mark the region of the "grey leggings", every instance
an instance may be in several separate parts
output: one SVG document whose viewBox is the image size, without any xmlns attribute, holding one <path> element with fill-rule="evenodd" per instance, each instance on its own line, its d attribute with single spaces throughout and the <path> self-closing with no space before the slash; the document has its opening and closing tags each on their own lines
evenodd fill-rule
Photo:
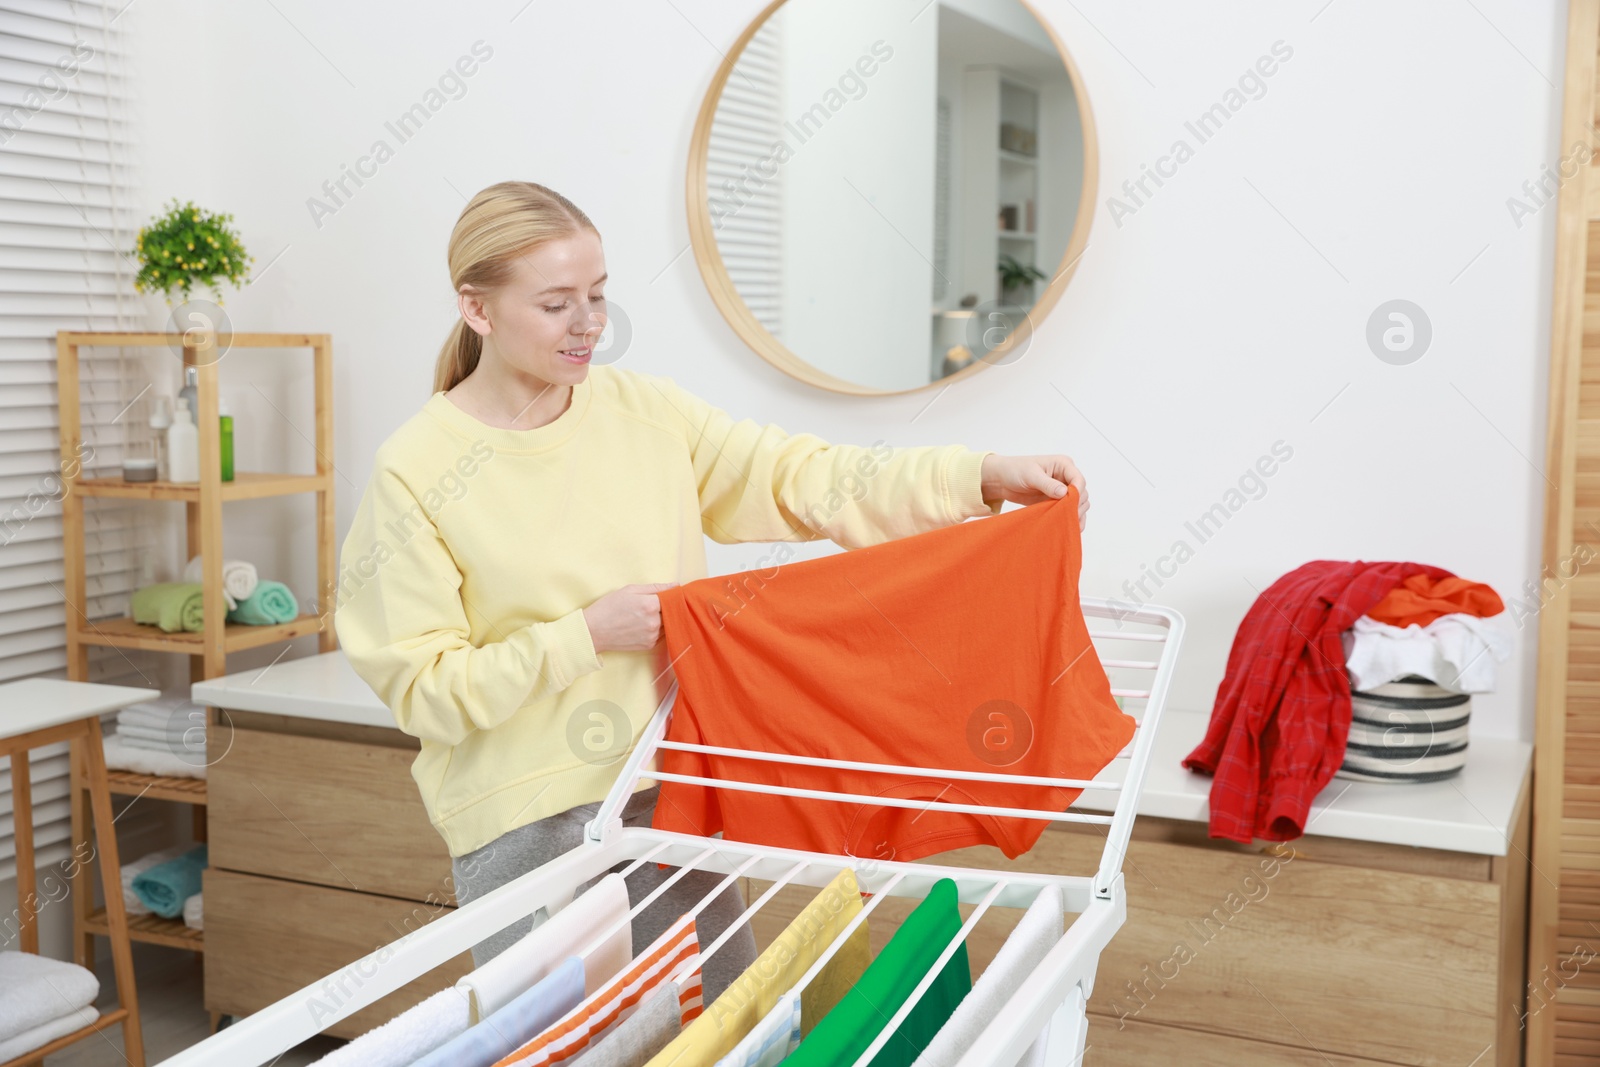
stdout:
<svg viewBox="0 0 1600 1067">
<path fill-rule="evenodd" d="M 514 829 L 481 848 L 452 860 L 457 903 L 466 903 L 554 859 L 582 843 L 585 825 L 596 816 L 600 804 L 592 802 Z M 633 920 L 632 938 L 636 954 L 648 946 L 683 914 L 700 902 L 726 875 L 692 870 Z M 756 959 L 756 943 L 748 922 L 707 961 L 702 973 L 704 1003 L 708 1005 Z M 741 916 L 746 906 L 735 882 L 697 914 L 697 937 L 703 949 Z M 548 918 L 543 907 L 472 947 L 475 966 L 481 966 Z M 631 906 L 635 906 L 676 870 L 646 861 L 626 881 Z M 625 826 L 649 826 L 659 790 L 659 786 L 635 793 L 623 810 Z M 603 874 L 578 887 L 580 893 L 591 887 Z"/>
</svg>

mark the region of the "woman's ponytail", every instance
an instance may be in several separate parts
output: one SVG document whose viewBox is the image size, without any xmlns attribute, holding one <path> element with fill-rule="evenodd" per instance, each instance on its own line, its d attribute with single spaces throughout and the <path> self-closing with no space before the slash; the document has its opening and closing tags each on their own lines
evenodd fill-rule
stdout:
<svg viewBox="0 0 1600 1067">
<path fill-rule="evenodd" d="M 434 392 L 444 392 L 453 388 L 467 377 L 476 368 L 482 349 L 482 338 L 468 326 L 464 319 L 458 318 L 438 357 L 434 382 Z"/>
</svg>

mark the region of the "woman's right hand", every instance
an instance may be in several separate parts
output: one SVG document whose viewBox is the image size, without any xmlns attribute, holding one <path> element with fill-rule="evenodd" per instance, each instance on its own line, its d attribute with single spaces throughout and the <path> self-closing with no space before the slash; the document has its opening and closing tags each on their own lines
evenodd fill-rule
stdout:
<svg viewBox="0 0 1600 1067">
<path fill-rule="evenodd" d="M 675 587 L 678 583 L 644 583 L 624 586 L 601 597 L 582 610 L 596 653 L 608 651 L 649 650 L 660 640 L 661 626 L 659 591 Z"/>
</svg>

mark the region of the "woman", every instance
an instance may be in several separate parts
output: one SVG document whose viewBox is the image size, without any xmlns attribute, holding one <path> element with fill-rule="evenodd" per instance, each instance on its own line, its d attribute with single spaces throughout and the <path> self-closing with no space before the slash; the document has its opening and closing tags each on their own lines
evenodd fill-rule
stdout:
<svg viewBox="0 0 1600 1067">
<path fill-rule="evenodd" d="M 606 323 L 601 237 L 587 216 L 559 193 L 529 182 L 503 182 L 483 190 L 465 207 L 453 231 L 447 256 L 461 314 L 439 358 L 434 395 L 383 444 L 343 550 L 336 630 L 350 662 L 422 746 L 412 770 L 431 820 L 449 846 L 458 901 L 468 901 L 574 848 L 669 683 L 660 627 L 659 589 L 707 575 L 704 536 L 723 542 L 831 539 L 849 548 L 875 543 L 1064 494 L 1084 479 L 1066 456 L 1004 457 L 955 445 L 897 449 L 839 446 L 726 415 L 664 377 L 591 363 L 594 343 Z M 641 949 L 714 886 L 719 876 L 692 871 L 635 920 L 634 944 Z M 755 956 L 754 938 L 746 925 L 708 963 L 703 982 L 709 1003 Z M 697 918 L 703 944 L 719 935 L 745 908 L 737 890 L 730 887 Z M 531 929 L 532 916 L 473 948 L 480 965 Z M 657 789 L 637 791 L 623 815 L 629 825 L 648 825 Z M 652 862 L 628 878 L 635 904 L 664 878 Z"/>
</svg>

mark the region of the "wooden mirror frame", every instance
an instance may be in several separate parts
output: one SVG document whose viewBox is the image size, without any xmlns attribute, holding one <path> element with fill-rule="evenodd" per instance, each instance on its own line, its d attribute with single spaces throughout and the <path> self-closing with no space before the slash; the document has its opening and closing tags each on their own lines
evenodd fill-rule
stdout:
<svg viewBox="0 0 1600 1067">
<path fill-rule="evenodd" d="M 790 351 L 757 320 L 733 284 L 718 248 L 711 218 L 707 180 L 709 138 L 721 93 L 746 45 L 771 14 L 789 0 L 773 0 L 746 27 L 719 66 L 707 90 L 698 114 L 689 147 L 686 190 L 690 238 L 698 268 L 715 304 L 734 330 L 755 352 L 778 369 L 812 386 L 842 394 L 864 396 L 899 395 L 954 383 L 1001 361 L 1015 348 L 1026 343 L 1038 321 L 1048 314 L 1070 281 L 1088 241 L 1097 192 L 1098 161 L 1097 140 L 1092 110 L 1082 76 L 1052 24 L 1027 0 L 1016 0 L 1034 17 L 1058 51 L 1072 86 L 1083 133 L 1084 153 L 1084 178 L 1069 244 L 1049 283 L 1006 341 L 958 372 L 918 386 L 895 390 L 861 386 L 822 371 Z"/>
</svg>

